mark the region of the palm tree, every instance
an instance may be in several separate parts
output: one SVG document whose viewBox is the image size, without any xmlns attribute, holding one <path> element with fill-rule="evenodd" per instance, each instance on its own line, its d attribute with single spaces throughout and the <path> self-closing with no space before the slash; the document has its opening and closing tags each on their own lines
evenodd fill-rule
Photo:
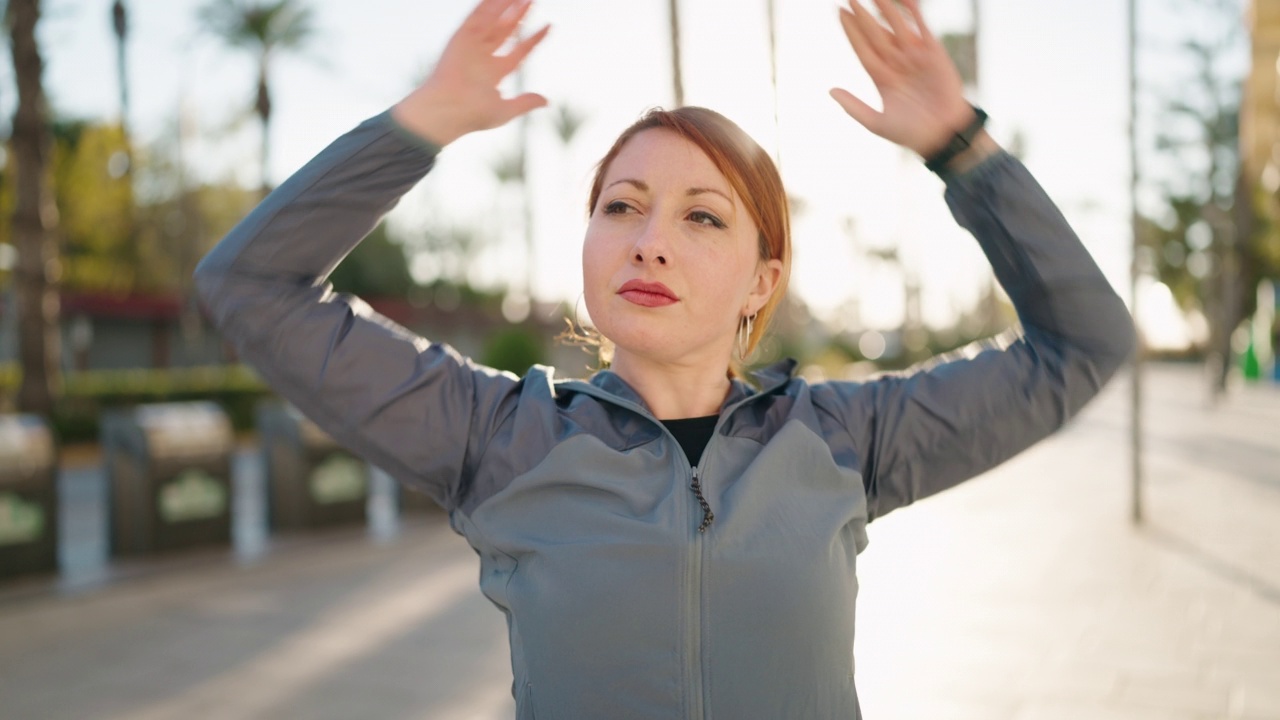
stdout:
<svg viewBox="0 0 1280 720">
<path fill-rule="evenodd" d="M 766 0 L 766 7 L 768 38 L 768 46 L 770 62 L 770 73 L 775 129 L 775 162 L 781 170 L 781 140 L 779 110 L 778 63 L 778 34 L 777 13 L 775 0 Z"/>
<path fill-rule="evenodd" d="M 199 10 L 199 17 L 206 30 L 232 48 L 248 50 L 254 54 L 258 62 L 258 85 L 254 108 L 261 122 L 261 185 L 264 196 L 271 186 L 268 177 L 270 124 L 272 104 L 269 82 L 270 59 L 279 51 L 300 50 L 314 34 L 312 10 L 301 0 L 210 0 Z"/>
<path fill-rule="evenodd" d="M 553 120 L 555 133 L 563 146 L 567 148 L 572 144 L 578 132 L 586 120 L 586 115 L 566 103 L 557 107 Z"/>
<path fill-rule="evenodd" d="M 676 107 L 684 106 L 684 92 L 680 46 L 679 5 L 678 0 L 669 0 L 669 12 L 672 61 L 673 85 Z"/>
<path fill-rule="evenodd" d="M 120 103 L 120 124 L 128 146 L 129 135 L 128 131 L 129 103 L 128 81 L 126 61 L 127 19 L 127 13 L 125 3 L 121 0 L 115 0 L 112 7 L 112 24 L 117 43 L 117 66 Z"/>
<path fill-rule="evenodd" d="M 116 39 L 118 84 L 119 96 L 119 122 L 123 145 L 122 152 L 113 155 L 109 162 L 113 165 L 119 157 L 123 156 L 123 177 L 131 193 L 128 213 L 128 235 L 135 240 L 130 245 L 137 251 L 136 235 L 137 223 L 136 205 L 132 198 L 135 158 L 132 145 L 133 140 L 130 130 L 129 120 L 130 114 L 130 100 L 126 56 L 128 29 L 127 9 L 124 0 L 114 0 L 111 11 L 112 26 Z"/>
<path fill-rule="evenodd" d="M 41 16 L 41 0 L 10 0 L 6 6 L 18 100 L 13 120 L 11 150 L 16 166 L 16 197 L 12 223 L 12 236 L 18 252 L 18 268 L 14 275 L 19 323 L 19 352 L 22 374 L 18 397 L 19 411 L 50 415 L 55 398 L 61 391 L 59 319 L 59 299 L 56 282 L 59 271 L 59 254 L 56 236 L 57 212 L 52 191 L 48 184 L 51 136 L 42 79 L 43 63 L 36 35 L 36 28 Z"/>
</svg>

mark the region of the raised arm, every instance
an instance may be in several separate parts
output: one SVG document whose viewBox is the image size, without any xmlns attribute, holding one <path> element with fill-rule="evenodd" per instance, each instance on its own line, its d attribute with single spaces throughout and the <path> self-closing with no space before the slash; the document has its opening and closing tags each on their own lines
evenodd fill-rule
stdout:
<svg viewBox="0 0 1280 720">
<path fill-rule="evenodd" d="M 429 343 L 374 312 L 356 297 L 334 293 L 325 279 L 411 187 L 429 171 L 440 148 L 466 133 L 495 127 L 546 102 L 537 95 L 503 99 L 496 87 L 544 36 L 545 30 L 516 45 L 508 55 L 495 55 L 529 8 L 528 0 L 483 0 L 451 39 L 430 78 L 392 109 L 368 120 L 334 142 L 267 197 L 200 262 L 194 275 L 199 296 L 219 330 L 274 388 L 338 440 L 399 479 L 424 489 L 446 508 L 457 503 L 467 460 L 514 401 L 515 378 L 476 366 L 446 346 Z"/>
<path fill-rule="evenodd" d="M 1009 344 L 988 343 L 951 360 L 944 358 L 905 376 L 888 376 L 866 384 L 828 383 L 814 388 L 815 401 L 833 418 L 829 439 L 838 455 L 858 458 L 872 518 L 952 486 L 997 465 L 1059 428 L 1101 389 L 1132 352 L 1134 333 L 1129 313 L 1064 218 L 1026 169 L 984 134 L 941 173 L 947 182 L 946 199 L 957 221 L 976 237 L 1022 320 L 1022 334 Z M 913 0 L 904 0 L 909 18 L 883 0 L 875 0 L 890 24 L 887 30 L 854 1 L 840 17 L 851 43 L 883 96 L 884 112 L 879 114 L 841 89 L 832 93 L 849 114 L 873 132 L 911 148 L 926 158 L 947 144 L 951 135 L 971 121 L 974 113 L 960 95 L 961 82 L 940 44 L 931 36 Z"/>
</svg>

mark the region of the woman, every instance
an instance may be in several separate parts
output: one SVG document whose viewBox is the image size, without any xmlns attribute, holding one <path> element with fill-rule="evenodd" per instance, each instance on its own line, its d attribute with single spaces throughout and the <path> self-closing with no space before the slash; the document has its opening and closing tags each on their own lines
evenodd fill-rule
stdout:
<svg viewBox="0 0 1280 720">
<path fill-rule="evenodd" d="M 759 390 L 737 380 L 735 366 L 758 341 L 786 283 L 790 259 L 785 194 L 769 157 L 725 118 L 697 108 L 652 113 L 622 135 L 597 170 L 582 258 L 585 294 L 591 317 L 612 349 L 611 367 L 586 381 L 555 380 L 550 369 L 535 367 L 522 379 L 481 367 L 378 316 L 356 298 L 334 295 L 324 278 L 459 136 L 499 125 L 546 103 L 539 95 L 502 98 L 496 87 L 545 36 L 546 28 L 497 55 L 530 6 L 528 0 L 482 0 L 448 44 L 430 78 L 395 107 L 343 136 L 269 196 L 204 259 L 196 273 L 201 295 L 218 325 L 275 388 L 345 444 L 405 482 L 433 494 L 481 558 L 480 588 L 508 620 L 519 718 L 858 718 L 852 656 L 857 562 L 869 520 L 984 471 L 1051 433 L 1093 396 L 1126 358 L 1134 339 L 1126 310 L 1061 216 L 1021 165 L 995 145 L 963 98 L 958 75 L 911 0 L 904 11 L 876 0 L 887 27 L 854 2 L 839 12 L 843 29 L 883 97 L 883 113 L 838 89 L 832 95 L 863 127 L 926 156 L 947 180 L 946 197 L 958 221 L 975 234 L 1019 312 L 1024 331 L 1018 340 L 911 374 L 864 383 L 805 384 L 785 362 L 758 374 Z"/>
</svg>

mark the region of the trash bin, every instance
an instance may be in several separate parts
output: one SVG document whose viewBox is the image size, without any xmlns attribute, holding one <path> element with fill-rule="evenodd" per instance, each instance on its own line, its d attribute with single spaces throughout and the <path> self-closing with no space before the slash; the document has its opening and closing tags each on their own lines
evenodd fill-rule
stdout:
<svg viewBox="0 0 1280 720">
<path fill-rule="evenodd" d="M 270 527 L 275 530 L 307 529 L 365 522 L 371 470 L 365 461 L 345 449 L 292 405 L 282 401 L 273 400 L 260 403 L 257 409 L 257 425 L 261 440 L 267 478 Z"/>
<path fill-rule="evenodd" d="M 55 445 L 51 431 L 42 418 L 32 415 L 0 415 L 0 579 L 26 574 L 55 572 L 57 568 L 58 502 Z"/>
<path fill-rule="evenodd" d="M 104 412 L 102 419 L 101 434 L 110 493 L 112 554 L 131 555 L 198 546 L 230 544 L 231 534 L 231 474 L 234 439 L 231 424 L 225 412 L 211 401 L 141 405 L 129 410 Z"/>
</svg>

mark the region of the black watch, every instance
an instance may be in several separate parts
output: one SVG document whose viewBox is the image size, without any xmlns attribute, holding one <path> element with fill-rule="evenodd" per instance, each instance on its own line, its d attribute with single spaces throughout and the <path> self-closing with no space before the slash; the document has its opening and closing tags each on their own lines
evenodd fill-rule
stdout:
<svg viewBox="0 0 1280 720">
<path fill-rule="evenodd" d="M 954 135 L 945 147 L 926 159 L 926 168 L 935 173 L 942 171 L 952 160 L 970 147 L 974 138 L 985 126 L 988 117 L 987 113 L 979 107 L 971 105 L 975 115 L 973 120 L 962 130 Z"/>
</svg>

